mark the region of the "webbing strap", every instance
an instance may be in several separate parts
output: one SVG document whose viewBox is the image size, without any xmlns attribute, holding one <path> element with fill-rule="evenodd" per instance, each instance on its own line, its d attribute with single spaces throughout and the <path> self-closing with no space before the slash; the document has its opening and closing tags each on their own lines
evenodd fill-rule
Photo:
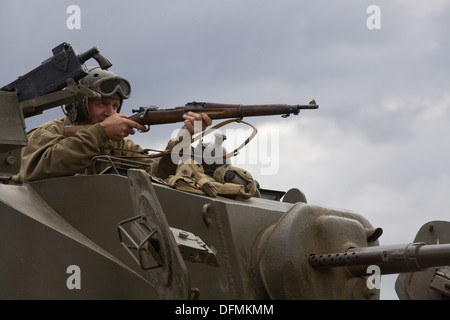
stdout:
<svg viewBox="0 0 450 320">
<path fill-rule="evenodd" d="M 195 142 L 214 131 L 224 126 L 233 122 L 242 123 L 250 126 L 253 130 L 249 137 L 240 145 L 232 151 L 221 156 L 207 157 L 207 158 L 212 160 L 217 159 L 225 159 L 236 155 L 238 151 L 251 141 L 257 134 L 257 129 L 252 125 L 246 122 L 239 119 L 228 119 L 200 133 L 195 137 L 191 138 L 190 144 Z M 166 155 L 170 155 L 172 150 L 168 149 L 162 151 L 154 149 L 145 149 L 141 151 L 123 149 L 119 148 L 104 148 L 110 150 L 133 152 L 144 155 L 142 156 L 123 156 L 119 158 L 155 158 L 160 157 Z M 151 151 L 157 152 L 157 153 L 149 155 L 148 152 Z"/>
</svg>

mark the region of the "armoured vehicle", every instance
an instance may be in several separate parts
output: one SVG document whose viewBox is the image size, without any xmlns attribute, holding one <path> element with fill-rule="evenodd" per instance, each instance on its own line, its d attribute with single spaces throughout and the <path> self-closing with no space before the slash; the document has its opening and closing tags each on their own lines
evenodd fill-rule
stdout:
<svg viewBox="0 0 450 320">
<path fill-rule="evenodd" d="M 380 246 L 378 241 L 383 229 L 373 227 L 365 217 L 352 211 L 333 209 L 307 203 L 305 195 L 298 188 L 285 191 L 258 189 L 254 197 L 242 199 L 191 193 L 154 182 L 137 162 L 101 157 L 92 160 L 110 162 L 110 171 L 90 175 L 76 175 L 17 184 L 9 183 L 10 177 L 19 171 L 22 147 L 27 144 L 24 118 L 93 94 L 77 82 L 86 75 L 85 61 L 94 57 L 104 69 L 111 65 L 99 52 L 97 46 L 80 55 L 67 42 L 53 48 L 53 55 L 38 67 L 0 90 L 1 135 L 0 144 L 0 252 L 0 298 L 5 299 L 182 299 L 234 300 L 297 299 L 354 299 L 371 300 L 380 298 L 379 282 L 381 274 L 398 274 L 396 289 L 399 299 L 450 299 L 450 221 L 433 221 L 425 223 L 412 243 Z"/>
</svg>

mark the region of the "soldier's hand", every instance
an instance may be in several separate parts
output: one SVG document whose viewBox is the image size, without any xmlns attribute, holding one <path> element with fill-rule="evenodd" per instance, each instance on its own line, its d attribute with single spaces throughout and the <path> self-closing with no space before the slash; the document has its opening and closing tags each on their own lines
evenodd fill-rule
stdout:
<svg viewBox="0 0 450 320">
<path fill-rule="evenodd" d="M 146 127 L 134 121 L 128 119 L 127 115 L 123 114 L 114 114 L 104 119 L 100 124 L 103 128 L 107 134 L 110 139 L 114 141 L 120 141 L 129 135 L 135 133 L 135 129 L 146 130 Z"/>
<path fill-rule="evenodd" d="M 186 129 L 192 136 L 194 133 L 198 133 L 205 130 L 206 128 L 212 124 L 212 121 L 210 117 L 205 113 L 196 113 L 189 111 L 189 112 L 183 115 L 184 121 L 184 125 L 181 129 Z"/>
</svg>

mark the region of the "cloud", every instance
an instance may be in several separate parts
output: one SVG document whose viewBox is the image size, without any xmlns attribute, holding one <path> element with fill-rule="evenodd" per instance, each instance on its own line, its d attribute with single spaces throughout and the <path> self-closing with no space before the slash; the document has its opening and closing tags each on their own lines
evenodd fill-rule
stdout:
<svg viewBox="0 0 450 320">
<path fill-rule="evenodd" d="M 408 122 L 400 124 L 408 131 L 402 135 L 394 131 L 385 132 L 382 140 L 375 140 L 366 132 L 357 127 L 342 126 L 338 121 L 319 117 L 320 109 L 313 114 L 303 114 L 303 119 L 297 123 L 297 119 L 287 119 L 294 122 L 278 123 L 280 140 L 280 173 L 272 176 L 257 176 L 264 184 L 281 188 L 288 186 L 301 188 L 312 203 L 347 208 L 359 211 L 370 216 L 369 220 L 374 219 L 390 224 L 393 219 L 399 222 L 410 217 L 409 221 L 417 227 L 409 230 L 409 238 L 404 241 L 410 241 L 422 222 L 428 219 L 443 219 L 448 217 L 445 207 L 450 178 L 450 170 L 446 167 L 450 156 L 450 143 L 448 135 L 442 134 L 448 130 L 450 123 L 448 107 L 450 96 L 446 94 L 435 101 L 409 103 L 410 115 Z M 386 104 L 386 108 L 381 110 L 398 119 L 402 118 L 404 110 L 399 111 L 395 106 Z M 260 131 L 273 129 L 276 123 L 268 123 L 259 127 Z M 394 240 L 398 235 L 388 234 L 388 239 Z"/>
</svg>

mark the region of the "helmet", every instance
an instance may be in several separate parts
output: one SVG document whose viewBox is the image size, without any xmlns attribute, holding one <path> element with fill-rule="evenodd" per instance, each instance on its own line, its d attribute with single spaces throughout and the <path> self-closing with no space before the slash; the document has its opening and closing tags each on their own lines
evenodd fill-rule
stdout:
<svg viewBox="0 0 450 320">
<path fill-rule="evenodd" d="M 117 112 L 120 112 L 123 100 L 129 98 L 131 93 L 131 86 L 128 80 L 117 75 L 113 72 L 108 70 L 104 70 L 99 67 L 88 67 L 88 75 L 82 78 L 79 82 L 79 84 L 92 90 L 100 94 L 106 98 L 120 99 L 120 105 Z M 90 118 L 88 107 L 88 98 L 86 97 L 82 100 L 65 106 L 66 113 L 72 122 L 77 123 L 88 123 Z"/>
</svg>

